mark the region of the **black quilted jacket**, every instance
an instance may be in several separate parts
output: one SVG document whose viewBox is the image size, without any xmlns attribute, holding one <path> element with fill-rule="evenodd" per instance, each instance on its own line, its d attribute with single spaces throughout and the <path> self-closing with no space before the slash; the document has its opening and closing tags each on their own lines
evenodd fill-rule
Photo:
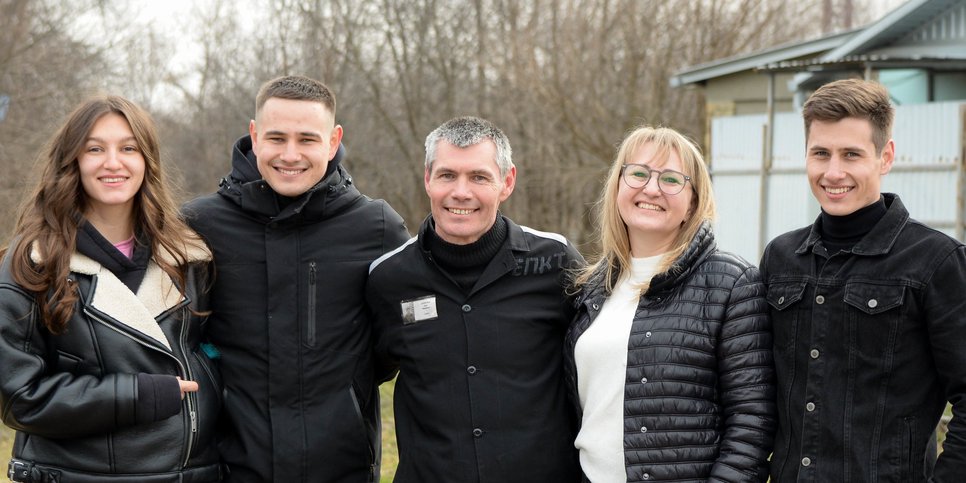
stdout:
<svg viewBox="0 0 966 483">
<path fill-rule="evenodd" d="M 654 277 L 647 292 L 641 296 L 629 339 L 624 395 L 624 450 L 627 481 L 724 482 L 766 482 L 768 475 L 768 457 L 772 449 L 776 418 L 775 387 L 771 331 L 764 288 L 757 269 L 735 255 L 718 251 L 710 227 L 706 222 L 672 270 Z M 582 288 L 578 312 L 566 338 L 567 375 L 573 400 L 578 402 L 574 348 L 579 337 L 593 323 L 607 296 L 601 277 Z"/>
</svg>

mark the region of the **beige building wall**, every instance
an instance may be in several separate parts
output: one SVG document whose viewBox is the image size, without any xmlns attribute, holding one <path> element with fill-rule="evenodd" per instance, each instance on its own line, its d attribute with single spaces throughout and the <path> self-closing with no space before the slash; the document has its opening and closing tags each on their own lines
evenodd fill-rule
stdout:
<svg viewBox="0 0 966 483">
<path fill-rule="evenodd" d="M 706 82 L 705 91 L 709 117 L 715 117 L 727 115 L 762 114 L 767 112 L 768 75 L 764 73 L 757 73 L 753 71 L 746 71 L 713 79 Z M 775 77 L 775 106 L 776 112 L 789 112 L 793 110 L 793 93 L 788 90 L 788 82 L 792 79 L 793 73 L 777 73 Z"/>
</svg>

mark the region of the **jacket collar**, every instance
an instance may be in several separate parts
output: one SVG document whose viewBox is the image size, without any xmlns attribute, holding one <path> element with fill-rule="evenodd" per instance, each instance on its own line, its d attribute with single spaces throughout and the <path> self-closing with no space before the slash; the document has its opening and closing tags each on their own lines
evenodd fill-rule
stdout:
<svg viewBox="0 0 966 483">
<path fill-rule="evenodd" d="M 654 276 L 648 289 L 648 293 L 668 290 L 687 278 L 697 267 L 703 259 L 716 249 L 716 245 L 710 221 L 704 221 L 685 251 L 674 263 L 668 271 Z M 599 302 L 608 296 L 603 280 L 606 273 L 606 266 L 600 265 L 596 270 L 588 283 L 584 285 L 585 289 L 579 303 L 588 303 Z M 613 280 L 614 285 L 619 281 Z"/>
<path fill-rule="evenodd" d="M 72 273 L 92 276 L 91 292 L 82 303 L 109 317 L 115 321 L 159 343 L 170 350 L 170 344 L 157 322 L 157 318 L 185 301 L 179 290 L 171 279 L 154 260 L 149 262 L 143 280 L 136 293 L 132 292 L 117 276 L 92 258 L 75 251 L 71 256 L 70 269 Z M 186 247 L 188 262 L 205 262 L 211 260 L 211 254 L 207 247 L 193 233 Z M 38 245 L 34 244 L 31 254 L 33 262 L 40 262 L 43 258 L 38 249 Z M 174 257 L 161 248 L 159 256 L 168 263 L 175 264 Z"/>
<path fill-rule="evenodd" d="M 684 252 L 673 264 L 669 270 L 654 277 L 651 282 L 649 291 L 662 291 L 672 287 L 689 277 L 691 273 L 695 270 L 703 259 L 716 249 L 716 245 L 710 221 L 705 220 L 702 224 Z"/>
<path fill-rule="evenodd" d="M 503 246 L 489 262 L 475 285 L 471 290 L 469 296 L 516 269 L 518 265 L 517 257 L 514 252 L 530 252 L 530 245 L 524 233 L 524 229 L 501 214 L 497 214 L 505 220 L 507 228 L 507 235 Z M 417 243 L 420 250 L 428 260 L 432 260 L 431 254 L 426 241 L 428 231 L 434 229 L 434 222 L 430 214 L 422 223 L 419 230 Z"/>
<path fill-rule="evenodd" d="M 897 194 L 890 193 L 882 193 L 887 208 L 887 212 L 872 229 L 869 233 L 864 236 L 852 249 L 852 254 L 867 256 L 880 255 L 890 252 L 903 228 L 909 219 L 909 214 Z M 801 255 L 813 251 L 815 244 L 821 240 L 819 224 L 820 220 L 820 215 L 811 226 L 809 234 L 802 244 L 796 249 L 796 254 Z"/>
</svg>

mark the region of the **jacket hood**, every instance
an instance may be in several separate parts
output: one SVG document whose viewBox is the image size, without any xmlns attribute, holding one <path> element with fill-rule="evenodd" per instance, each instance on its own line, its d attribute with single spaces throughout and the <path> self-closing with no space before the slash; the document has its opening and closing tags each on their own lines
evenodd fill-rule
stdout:
<svg viewBox="0 0 966 483">
<path fill-rule="evenodd" d="M 252 149 L 252 141 L 250 136 L 246 135 L 237 140 L 233 147 L 232 156 L 232 170 L 229 176 L 221 179 L 218 194 L 232 201 L 244 211 L 260 216 L 268 220 L 280 221 L 298 215 L 315 219 L 322 218 L 336 212 L 361 194 L 352 185 L 352 178 L 341 163 L 346 152 L 344 145 L 340 145 L 335 157 L 329 161 L 326 174 L 321 181 L 305 193 L 294 199 L 286 199 L 276 194 L 259 173 L 255 154 Z"/>
</svg>

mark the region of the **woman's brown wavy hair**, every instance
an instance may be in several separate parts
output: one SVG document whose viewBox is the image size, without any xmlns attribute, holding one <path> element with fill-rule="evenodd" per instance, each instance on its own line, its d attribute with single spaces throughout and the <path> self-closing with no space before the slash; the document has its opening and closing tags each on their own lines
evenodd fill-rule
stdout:
<svg viewBox="0 0 966 483">
<path fill-rule="evenodd" d="M 152 259 L 175 283 L 184 296 L 185 279 L 184 268 L 188 260 L 186 234 L 191 233 L 181 218 L 162 170 L 158 137 L 155 125 L 149 114 L 136 104 L 120 96 L 106 95 L 94 97 L 82 103 L 70 114 L 45 146 L 37 160 L 42 172 L 36 186 L 20 207 L 12 246 L 3 249 L 0 255 L 9 255 L 12 278 L 22 287 L 34 293 L 43 324 L 54 334 L 62 332 L 73 314 L 78 296 L 69 272 L 70 259 L 75 250 L 78 228 L 90 203 L 80 181 L 78 159 L 96 122 L 109 113 L 117 114 L 127 119 L 145 163 L 144 180 L 134 199 L 134 231 L 152 243 Z M 36 249 L 40 260 L 31 257 Z"/>
</svg>

